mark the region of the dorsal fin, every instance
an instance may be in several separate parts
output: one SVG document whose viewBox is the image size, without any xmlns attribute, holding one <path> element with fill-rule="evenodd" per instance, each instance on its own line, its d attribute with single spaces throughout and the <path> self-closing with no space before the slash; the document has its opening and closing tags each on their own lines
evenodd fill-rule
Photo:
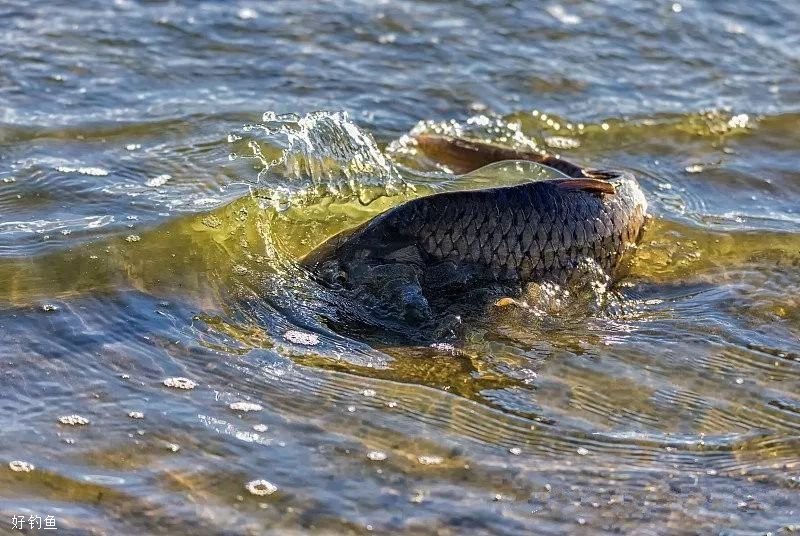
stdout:
<svg viewBox="0 0 800 536">
<path fill-rule="evenodd" d="M 613 184 L 605 180 L 586 178 L 575 178 L 571 179 L 562 179 L 547 181 L 554 184 L 561 189 L 571 191 L 582 191 L 598 195 L 603 194 L 614 195 L 616 191 Z"/>
</svg>

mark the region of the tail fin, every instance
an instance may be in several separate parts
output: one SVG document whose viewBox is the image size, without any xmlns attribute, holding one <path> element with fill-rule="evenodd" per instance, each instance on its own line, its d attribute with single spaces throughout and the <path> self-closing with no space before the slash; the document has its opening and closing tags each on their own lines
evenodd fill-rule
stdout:
<svg viewBox="0 0 800 536">
<path fill-rule="evenodd" d="M 570 177 L 583 178 L 587 176 L 579 166 L 552 156 L 540 154 L 536 152 L 499 146 L 493 144 L 433 134 L 421 134 L 416 137 L 419 148 L 429 157 L 449 167 L 458 173 L 467 173 L 491 163 L 506 160 L 524 160 L 539 163 L 557 169 Z"/>
</svg>

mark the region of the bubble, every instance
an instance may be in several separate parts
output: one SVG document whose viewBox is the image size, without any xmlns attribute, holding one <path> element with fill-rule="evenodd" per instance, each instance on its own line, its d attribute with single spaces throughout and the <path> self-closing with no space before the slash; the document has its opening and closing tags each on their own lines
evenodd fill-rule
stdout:
<svg viewBox="0 0 800 536">
<path fill-rule="evenodd" d="M 132 411 L 128 413 L 128 417 L 132 418 L 133 419 L 143 419 L 145 415 L 141 412 L 137 411 Z"/>
<path fill-rule="evenodd" d="M 105 176 L 109 175 L 109 171 L 102 168 L 96 167 L 76 167 L 78 168 L 64 166 L 60 166 L 55 168 L 56 170 L 63 173 L 75 173 L 92 176 Z"/>
<path fill-rule="evenodd" d="M 242 265 L 241 265 L 236 264 L 232 269 L 233 273 L 236 275 L 244 275 L 248 273 L 249 272 L 248 268 Z"/>
<path fill-rule="evenodd" d="M 132 234 L 127 236 L 125 240 L 130 243 L 139 242 L 142 238 L 138 235 Z"/>
<path fill-rule="evenodd" d="M 362 395 L 366 397 L 373 397 L 377 394 L 375 390 L 371 389 L 365 389 L 362 391 Z"/>
<path fill-rule="evenodd" d="M 162 186 L 168 182 L 172 177 L 168 174 L 162 174 L 149 179 L 145 183 L 146 186 L 151 187 L 158 187 Z"/>
<path fill-rule="evenodd" d="M 318 335 L 311 333 L 303 332 L 295 330 L 289 330 L 284 333 L 284 338 L 288 341 L 297 344 L 309 346 L 314 346 L 319 344 L 320 340 Z"/>
<path fill-rule="evenodd" d="M 260 404 L 249 402 L 242 401 L 229 404 L 230 409 L 237 411 L 248 412 L 260 411 L 264 408 Z"/>
<path fill-rule="evenodd" d="M 262 433 L 266 432 L 268 430 L 268 426 L 264 424 L 256 424 L 251 428 L 257 432 Z"/>
<path fill-rule="evenodd" d="M 381 461 L 385 460 L 389 457 L 388 456 L 385 452 L 379 451 L 370 451 L 367 455 L 368 459 L 369 459 L 373 461 Z"/>
<path fill-rule="evenodd" d="M 688 173 L 693 174 L 700 173 L 704 171 L 704 166 L 700 164 L 694 164 L 685 167 L 685 171 Z"/>
<path fill-rule="evenodd" d="M 509 451 L 511 454 L 516 456 L 521 454 L 522 453 L 522 449 L 518 447 L 513 447 L 509 449 Z"/>
<path fill-rule="evenodd" d="M 266 496 L 270 495 L 274 493 L 278 490 L 277 486 L 264 479 L 259 479 L 248 482 L 245 487 L 252 494 L 258 496 Z"/>
<path fill-rule="evenodd" d="M 587 449 L 583 447 L 579 447 L 576 452 L 580 455 L 583 456 L 587 455 L 589 453 L 588 449 Z"/>
<path fill-rule="evenodd" d="M 28 462 L 17 460 L 9 462 L 8 466 L 11 471 L 18 472 L 30 472 L 34 470 L 35 466 Z"/>
<path fill-rule="evenodd" d="M 58 310 L 60 308 L 56 305 L 47 303 L 49 304 L 43 304 L 41 307 L 42 311 L 47 312 L 53 312 Z"/>
<path fill-rule="evenodd" d="M 258 13 L 254 9 L 247 7 L 239 9 L 237 13 L 238 18 L 245 20 L 250 20 L 258 18 Z"/>
<path fill-rule="evenodd" d="M 58 418 L 59 423 L 66 425 L 77 426 L 82 426 L 87 425 L 91 422 L 86 418 L 76 414 L 71 415 L 63 416 Z"/>
<path fill-rule="evenodd" d="M 434 455 L 423 455 L 418 457 L 418 462 L 423 465 L 438 465 L 444 462 L 443 457 Z"/>
<path fill-rule="evenodd" d="M 582 19 L 576 15 L 567 13 L 563 6 L 555 4 L 553 5 L 547 6 L 546 11 L 554 18 L 563 24 L 568 25 L 576 25 L 582 22 Z"/>
<path fill-rule="evenodd" d="M 208 215 L 201 220 L 204 225 L 210 228 L 214 229 L 219 228 L 223 224 L 222 220 L 218 217 L 214 215 Z"/>
<path fill-rule="evenodd" d="M 171 377 L 163 380 L 163 385 L 173 388 L 180 389 L 189 390 L 193 389 L 198 385 L 193 380 L 183 377 Z"/>
</svg>

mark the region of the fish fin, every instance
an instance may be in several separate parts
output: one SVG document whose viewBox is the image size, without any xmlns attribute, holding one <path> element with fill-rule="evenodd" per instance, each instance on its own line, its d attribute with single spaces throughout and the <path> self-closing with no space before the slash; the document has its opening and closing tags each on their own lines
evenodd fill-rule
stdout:
<svg viewBox="0 0 800 536">
<path fill-rule="evenodd" d="M 505 296 L 495 301 L 494 304 L 495 307 L 507 307 L 509 306 L 524 307 L 523 303 L 511 297 Z"/>
<path fill-rule="evenodd" d="M 576 178 L 572 179 L 547 181 L 553 183 L 558 188 L 569 191 L 582 191 L 598 195 L 603 194 L 612 195 L 616 193 L 615 186 L 611 183 L 605 180 L 586 178 Z"/>
<path fill-rule="evenodd" d="M 466 173 L 495 162 L 510 160 L 523 160 L 533 162 L 551 167 L 571 177 L 585 177 L 582 168 L 564 160 L 532 150 L 507 147 L 490 143 L 442 135 L 423 133 L 415 136 L 417 145 L 425 155 L 434 160 L 446 165 L 458 173 Z"/>
<path fill-rule="evenodd" d="M 396 250 L 395 250 L 384 256 L 386 260 L 408 264 L 417 265 L 422 265 L 423 261 L 418 248 L 416 245 L 412 245 Z"/>
</svg>

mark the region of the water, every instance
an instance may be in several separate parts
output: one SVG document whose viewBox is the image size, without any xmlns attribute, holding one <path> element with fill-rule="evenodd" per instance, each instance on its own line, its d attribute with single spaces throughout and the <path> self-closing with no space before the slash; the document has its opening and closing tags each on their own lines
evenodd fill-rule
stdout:
<svg viewBox="0 0 800 536">
<path fill-rule="evenodd" d="M 793 2 L 554 2 L 535 7 L 523 2 L 202 2 L 118 2 L 5 2 L 0 8 L 0 377 L 0 518 L 7 532 L 15 515 L 52 515 L 65 534 L 218 533 L 477 533 L 777 533 L 800 525 L 800 202 L 797 122 L 800 118 L 800 8 Z M 496 309 L 458 340 L 421 348 L 344 337 L 319 323 L 332 303 L 297 270 L 295 260 L 331 234 L 409 198 L 438 190 L 524 181 L 526 171 L 507 167 L 458 180 L 416 152 L 405 136 L 414 129 L 471 132 L 505 143 L 541 146 L 593 167 L 624 167 L 639 175 L 653 215 L 629 276 L 614 289 L 590 288 L 570 298 L 545 287 L 531 306 Z"/>
</svg>

